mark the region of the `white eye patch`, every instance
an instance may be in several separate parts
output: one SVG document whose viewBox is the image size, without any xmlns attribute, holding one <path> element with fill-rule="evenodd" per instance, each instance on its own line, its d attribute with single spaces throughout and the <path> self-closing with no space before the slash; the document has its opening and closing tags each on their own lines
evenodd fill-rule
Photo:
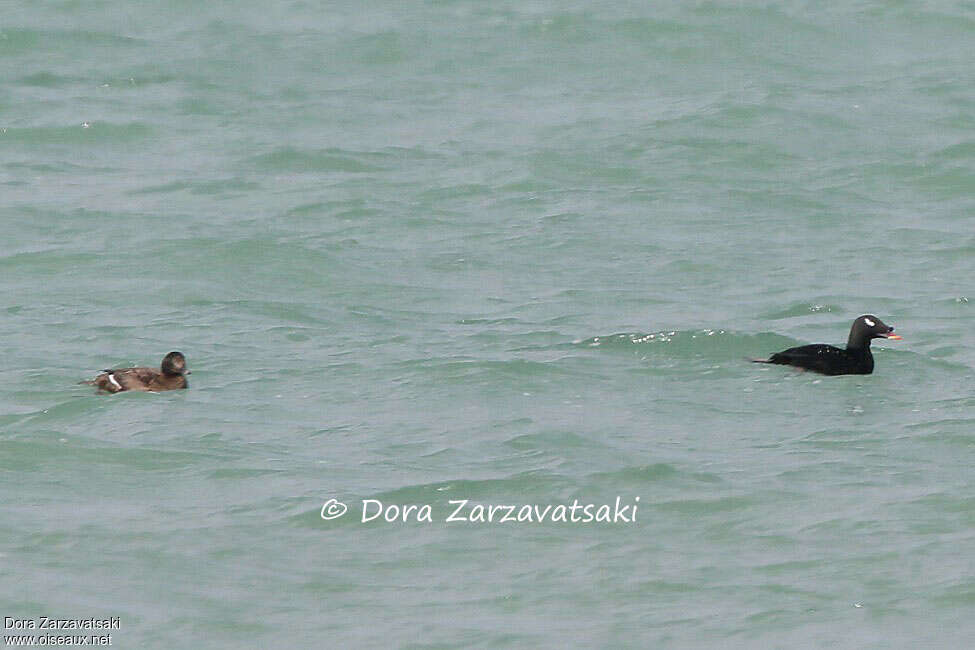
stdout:
<svg viewBox="0 0 975 650">
<path fill-rule="evenodd" d="M 865 318 L 864 320 L 867 325 L 871 327 L 875 326 L 876 324 L 875 322 L 868 318 Z"/>
</svg>

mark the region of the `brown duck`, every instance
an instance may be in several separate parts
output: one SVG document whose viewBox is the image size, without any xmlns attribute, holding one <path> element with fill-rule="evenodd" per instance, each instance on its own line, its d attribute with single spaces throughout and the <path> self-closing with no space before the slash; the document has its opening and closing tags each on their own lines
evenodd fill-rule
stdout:
<svg viewBox="0 0 975 650">
<path fill-rule="evenodd" d="M 182 353 L 174 351 L 165 356 L 159 369 L 140 367 L 117 369 L 107 369 L 93 379 L 84 383 L 96 386 L 99 390 L 111 393 L 116 393 L 130 390 L 154 392 L 188 388 L 188 383 L 185 376 L 191 374 L 186 365 L 186 359 Z"/>
</svg>

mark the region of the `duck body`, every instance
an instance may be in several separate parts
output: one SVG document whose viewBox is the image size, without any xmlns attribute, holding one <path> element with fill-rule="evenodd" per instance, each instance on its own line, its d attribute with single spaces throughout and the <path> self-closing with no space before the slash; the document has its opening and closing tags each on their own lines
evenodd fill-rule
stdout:
<svg viewBox="0 0 975 650">
<path fill-rule="evenodd" d="M 812 344 L 791 348 L 771 355 L 766 363 L 794 366 L 826 375 L 861 374 L 872 374 L 874 367 L 874 361 L 869 347 L 851 350 L 824 344 Z"/>
<path fill-rule="evenodd" d="M 791 366 L 820 373 L 825 375 L 870 374 L 874 371 L 874 361 L 870 348 L 871 339 L 880 338 L 900 340 L 901 336 L 893 334 L 894 328 L 886 325 L 874 315 L 863 315 L 856 319 L 852 325 L 846 348 L 844 349 L 830 345 L 822 344 L 803 345 L 772 354 L 767 360 L 755 360 L 756 362 Z"/>
<path fill-rule="evenodd" d="M 179 352 L 171 352 L 164 358 L 160 368 L 138 367 L 115 369 L 107 369 L 93 379 L 85 383 L 96 386 L 101 392 L 116 393 L 133 390 L 137 391 L 154 392 L 182 389 L 186 389 L 189 385 L 185 375 L 192 374 L 186 367 L 185 357 Z"/>
</svg>

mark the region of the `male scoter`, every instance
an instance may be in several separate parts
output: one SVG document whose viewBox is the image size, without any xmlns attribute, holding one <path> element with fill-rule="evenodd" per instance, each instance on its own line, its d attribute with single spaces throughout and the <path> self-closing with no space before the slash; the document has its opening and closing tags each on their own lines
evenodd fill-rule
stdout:
<svg viewBox="0 0 975 650">
<path fill-rule="evenodd" d="M 177 350 L 166 355 L 162 361 L 160 369 L 141 367 L 118 369 L 107 369 L 93 379 L 84 383 L 97 386 L 99 390 L 115 393 L 131 390 L 142 391 L 162 391 L 188 388 L 188 383 L 185 376 L 192 373 L 186 368 L 186 361 L 184 355 Z"/>
<path fill-rule="evenodd" d="M 874 362 L 870 349 L 871 339 L 878 338 L 901 340 L 901 336 L 893 334 L 894 328 L 886 325 L 874 315 L 863 315 L 856 319 L 852 325 L 846 349 L 841 349 L 830 345 L 816 344 L 795 347 L 773 354 L 766 360 L 756 359 L 754 362 L 789 365 L 829 375 L 858 374 L 872 374 Z"/>
</svg>

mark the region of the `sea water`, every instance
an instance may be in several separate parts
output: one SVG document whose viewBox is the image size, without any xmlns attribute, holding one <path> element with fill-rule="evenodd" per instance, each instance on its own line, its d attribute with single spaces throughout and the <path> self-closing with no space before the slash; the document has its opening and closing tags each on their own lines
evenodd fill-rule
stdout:
<svg viewBox="0 0 975 650">
<path fill-rule="evenodd" d="M 960 648 L 975 636 L 975 439 L 973 257 L 975 253 L 975 9 L 970 2 L 482 2 L 458 0 L 351 3 L 287 1 L 117 3 L 52 1 L 7 4 L 0 16 L 0 489 L 0 610 L 7 635 L 42 634 L 41 620 L 118 620 L 116 629 L 70 628 L 49 633 L 107 635 L 121 648 L 565 648 Z M 746 361 L 804 342 L 844 344 L 852 319 L 868 312 L 895 326 L 905 340 L 874 342 L 875 374 L 830 378 Z M 79 382 L 108 367 L 155 366 L 172 349 L 187 354 L 190 390 L 101 396 Z M 625 522 L 595 517 L 628 505 Z"/>
</svg>

